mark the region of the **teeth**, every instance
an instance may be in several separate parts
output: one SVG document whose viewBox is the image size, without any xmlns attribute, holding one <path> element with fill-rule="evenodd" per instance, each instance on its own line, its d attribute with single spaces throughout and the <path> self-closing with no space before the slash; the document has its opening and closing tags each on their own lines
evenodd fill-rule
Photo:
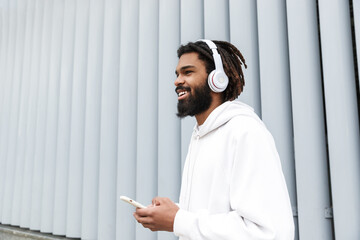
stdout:
<svg viewBox="0 0 360 240">
<path fill-rule="evenodd" d="M 185 93 L 186 95 L 186 91 L 182 91 L 184 92 L 179 92 L 178 95 L 180 97 L 184 95 Z"/>
</svg>

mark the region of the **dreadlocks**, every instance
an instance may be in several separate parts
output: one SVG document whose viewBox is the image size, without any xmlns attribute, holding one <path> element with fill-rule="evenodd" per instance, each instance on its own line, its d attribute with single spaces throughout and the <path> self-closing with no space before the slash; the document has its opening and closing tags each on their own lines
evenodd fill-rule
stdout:
<svg viewBox="0 0 360 240">
<path fill-rule="evenodd" d="M 213 41 L 216 45 L 222 61 L 224 70 L 229 79 L 229 83 L 226 89 L 223 93 L 223 101 L 232 100 L 236 99 L 240 94 L 243 90 L 245 83 L 244 77 L 242 69 L 242 63 L 247 68 L 244 57 L 241 53 L 235 46 L 228 42 L 222 41 Z M 179 58 L 184 54 L 194 52 L 198 53 L 198 58 L 203 61 L 204 61 L 207 73 L 208 74 L 215 69 L 215 65 L 211 49 L 207 45 L 207 44 L 201 41 L 195 42 L 189 42 L 188 44 L 180 46 L 177 52 Z"/>
</svg>

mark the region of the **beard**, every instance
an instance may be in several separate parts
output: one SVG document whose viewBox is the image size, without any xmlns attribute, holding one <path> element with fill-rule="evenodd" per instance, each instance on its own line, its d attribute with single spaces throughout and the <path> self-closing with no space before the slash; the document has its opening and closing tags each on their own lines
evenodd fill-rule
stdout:
<svg viewBox="0 0 360 240">
<path fill-rule="evenodd" d="M 189 88 L 180 86 L 176 88 L 176 90 L 181 89 L 185 89 L 188 93 L 188 94 L 187 98 L 178 101 L 178 103 L 177 107 L 178 111 L 177 115 L 179 118 L 183 118 L 187 116 L 193 116 L 201 113 L 207 110 L 210 106 L 212 102 L 212 98 L 210 94 L 211 90 L 206 81 L 205 84 L 201 86 L 194 88 L 193 89 L 194 94 L 190 91 L 191 89 Z"/>
</svg>

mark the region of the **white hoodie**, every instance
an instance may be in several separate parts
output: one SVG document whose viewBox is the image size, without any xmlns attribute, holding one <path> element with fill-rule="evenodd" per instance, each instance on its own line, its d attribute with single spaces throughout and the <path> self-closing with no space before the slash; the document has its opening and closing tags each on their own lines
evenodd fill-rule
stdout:
<svg viewBox="0 0 360 240">
<path fill-rule="evenodd" d="M 224 102 L 212 112 L 201 127 L 195 126 L 191 140 L 183 172 L 179 206 L 180 208 L 176 215 L 174 223 L 174 233 L 182 240 L 235 240 L 268 239 L 287 240 L 294 239 L 294 227 L 290 201 L 279 158 L 273 138 L 263 123 L 250 107 L 238 101 Z"/>
</svg>

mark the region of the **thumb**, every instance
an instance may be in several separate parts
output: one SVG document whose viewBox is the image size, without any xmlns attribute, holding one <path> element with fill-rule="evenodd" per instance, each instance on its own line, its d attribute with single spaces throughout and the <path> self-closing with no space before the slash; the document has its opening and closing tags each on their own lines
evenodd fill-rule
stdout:
<svg viewBox="0 0 360 240">
<path fill-rule="evenodd" d="M 152 204 L 155 206 L 159 206 L 161 202 L 160 201 L 159 197 L 157 197 L 152 200 Z"/>
</svg>

